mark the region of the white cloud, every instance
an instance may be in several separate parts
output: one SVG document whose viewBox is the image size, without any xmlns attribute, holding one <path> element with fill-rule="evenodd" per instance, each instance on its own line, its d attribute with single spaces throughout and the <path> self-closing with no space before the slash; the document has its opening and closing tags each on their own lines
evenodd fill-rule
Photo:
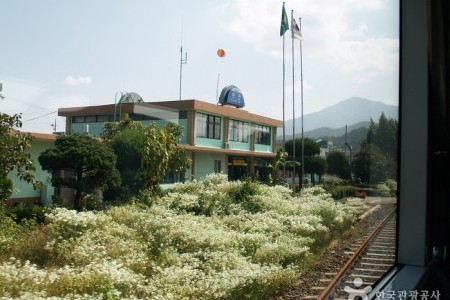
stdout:
<svg viewBox="0 0 450 300">
<path fill-rule="evenodd" d="M 388 0 L 318 0 L 314 1 L 286 1 L 286 10 L 290 18 L 290 10 L 294 9 L 294 17 L 302 16 L 302 25 L 304 52 L 305 59 L 316 59 L 331 66 L 336 66 L 340 71 L 349 75 L 358 81 L 365 81 L 381 73 L 396 70 L 398 66 L 398 60 L 399 44 L 398 39 L 382 36 L 370 35 L 367 24 L 362 15 L 376 13 L 382 14 L 389 2 Z M 222 7 L 223 13 L 234 16 L 224 26 L 227 31 L 253 46 L 256 50 L 276 58 L 282 58 L 282 40 L 279 36 L 279 30 L 281 18 L 282 1 L 264 0 L 235 0 L 233 4 Z M 286 59 L 290 59 L 290 47 L 286 45 Z M 289 31 L 285 42 L 290 45 Z"/>
<path fill-rule="evenodd" d="M 313 90 L 313 86 L 309 81 L 305 80 L 303 82 L 303 87 L 304 91 L 309 91 Z M 300 87 L 301 89 L 301 86 Z"/>
<path fill-rule="evenodd" d="M 333 58 L 339 63 L 343 72 L 369 79 L 372 77 L 384 72 L 390 72 L 398 69 L 398 57 L 399 45 L 397 40 L 384 38 L 369 38 L 363 41 L 346 41 L 341 44 L 339 48 L 335 49 Z"/>
<path fill-rule="evenodd" d="M 70 76 L 67 76 L 64 82 L 68 85 L 71 86 L 75 86 L 85 84 L 91 84 L 92 82 L 91 77 L 89 76 L 83 76 L 73 77 L 72 75 L 68 75 Z"/>
</svg>

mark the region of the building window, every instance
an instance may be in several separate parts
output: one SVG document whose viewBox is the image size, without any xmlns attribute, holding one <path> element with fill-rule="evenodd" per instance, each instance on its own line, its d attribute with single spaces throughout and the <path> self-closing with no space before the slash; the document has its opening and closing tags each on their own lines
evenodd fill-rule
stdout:
<svg viewBox="0 0 450 300">
<path fill-rule="evenodd" d="M 185 180 L 185 172 L 170 172 L 167 174 L 162 178 L 161 179 L 161 183 L 163 184 L 167 184 L 179 182 L 184 182 Z"/>
<path fill-rule="evenodd" d="M 88 123 L 92 123 L 96 122 L 96 116 L 94 115 L 92 116 L 85 116 L 85 122 Z"/>
<path fill-rule="evenodd" d="M 110 121 L 110 116 L 108 115 L 98 115 L 97 118 L 97 122 L 106 122 Z"/>
<path fill-rule="evenodd" d="M 108 115 L 91 115 L 87 116 L 73 116 L 72 119 L 72 123 L 84 123 L 107 122 L 111 120 L 112 120 L 112 116 Z"/>
<path fill-rule="evenodd" d="M 257 125 L 256 126 L 256 143 L 258 144 L 267 145 L 271 145 L 271 129 L 269 126 Z"/>
<path fill-rule="evenodd" d="M 220 160 L 215 160 L 214 163 L 214 172 L 217 173 L 221 173 L 222 171 L 222 161 Z"/>
<path fill-rule="evenodd" d="M 72 123 L 85 123 L 85 117 L 83 116 L 73 116 L 72 119 Z"/>
<path fill-rule="evenodd" d="M 196 113 L 196 137 L 214 139 L 221 139 L 221 118 L 217 116 L 209 115 L 200 113 Z"/>
<path fill-rule="evenodd" d="M 249 124 L 246 122 L 234 120 L 230 120 L 229 127 L 229 140 L 232 141 L 239 142 L 248 143 L 248 136 L 249 136 L 248 132 Z"/>
</svg>

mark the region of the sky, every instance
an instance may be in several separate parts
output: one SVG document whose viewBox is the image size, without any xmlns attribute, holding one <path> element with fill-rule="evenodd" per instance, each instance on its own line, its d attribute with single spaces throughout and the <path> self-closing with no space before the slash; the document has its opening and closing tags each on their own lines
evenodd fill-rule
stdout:
<svg viewBox="0 0 450 300">
<path fill-rule="evenodd" d="M 280 38 L 281 15 L 283 0 L 198 0 L 194 1 L 106 0 L 1 0 L 0 5 L 0 81 L 5 99 L 0 102 L 0 111 L 9 114 L 22 113 L 23 131 L 51 133 L 56 123 L 56 131 L 64 131 L 65 118 L 56 116 L 58 108 L 108 104 L 113 104 L 122 92 L 134 92 L 139 94 L 145 102 L 179 100 L 180 86 L 180 46 L 187 55 L 187 63 L 182 65 L 181 99 L 196 99 L 217 104 L 216 95 L 224 86 L 235 85 L 242 91 L 246 105 L 244 109 L 254 113 L 281 120 L 283 116 L 283 39 L 285 62 L 285 119 L 301 116 L 301 73 L 303 78 L 303 114 L 315 112 L 354 96 L 361 97 L 394 105 L 398 105 L 399 49 L 399 0 L 307 0 L 285 1 L 285 9 L 291 21 L 291 9 L 297 22 L 301 17 L 302 41 L 294 40 L 294 64 L 292 58 L 292 42 L 290 30 Z M 217 49 L 225 49 L 224 58 L 217 55 Z"/>
</svg>

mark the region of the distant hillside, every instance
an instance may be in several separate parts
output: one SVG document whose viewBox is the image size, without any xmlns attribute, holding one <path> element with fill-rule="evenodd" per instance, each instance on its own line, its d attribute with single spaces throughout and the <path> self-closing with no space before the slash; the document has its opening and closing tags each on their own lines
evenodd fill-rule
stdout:
<svg viewBox="0 0 450 300">
<path fill-rule="evenodd" d="M 345 135 L 345 125 L 344 127 L 338 128 L 332 128 L 324 127 L 305 132 L 304 135 L 307 137 L 314 138 L 312 139 L 317 139 L 325 137 L 337 137 Z M 359 122 L 355 124 L 348 126 L 347 131 L 349 133 L 357 129 L 362 128 L 368 128 L 370 124 L 370 121 L 362 121 L 364 122 Z M 296 131 L 296 136 L 298 137 L 300 136 Z M 376 121 L 378 120 L 373 120 Z"/>
<path fill-rule="evenodd" d="M 344 149 L 345 141 L 345 127 L 336 129 L 328 128 L 321 128 L 310 131 L 304 133 L 305 137 L 310 138 L 317 141 L 319 140 L 332 142 L 334 148 Z M 358 151 L 363 140 L 366 138 L 370 122 L 361 122 L 347 127 L 347 141 L 354 151 Z M 286 140 L 293 139 L 291 135 L 286 136 Z M 282 142 L 279 136 L 278 140 L 278 144 L 281 146 Z M 301 132 L 300 134 L 296 134 L 297 138 L 301 138 Z"/>
<path fill-rule="evenodd" d="M 382 112 L 384 112 L 386 117 L 398 119 L 398 106 L 385 104 L 380 102 L 358 97 L 354 97 L 343 101 L 317 112 L 305 115 L 304 118 L 304 132 L 310 132 L 314 136 L 335 136 L 340 134 L 334 132 L 331 129 L 345 130 L 345 125 L 352 126 L 361 122 L 368 122 L 372 119 L 377 122 Z M 286 136 L 292 136 L 292 119 L 286 121 L 285 127 L 286 129 Z M 296 135 L 301 134 L 301 117 L 296 119 Z M 278 130 L 278 136 L 282 135 L 282 130 Z M 313 130 L 320 130 L 314 133 Z"/>
<path fill-rule="evenodd" d="M 347 134 L 347 142 L 352 148 L 354 152 L 359 151 L 362 141 L 367 137 L 368 127 L 359 127 L 359 128 L 351 130 L 352 131 L 349 130 Z M 333 148 L 344 149 L 345 149 L 345 132 L 343 135 L 337 136 L 324 136 L 319 139 L 324 140 L 325 140 L 329 142 L 332 142 L 333 146 Z"/>
</svg>

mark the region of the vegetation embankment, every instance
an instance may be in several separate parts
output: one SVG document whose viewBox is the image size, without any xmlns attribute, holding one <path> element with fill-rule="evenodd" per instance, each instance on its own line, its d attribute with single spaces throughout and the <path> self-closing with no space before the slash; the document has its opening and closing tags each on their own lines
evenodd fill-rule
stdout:
<svg viewBox="0 0 450 300">
<path fill-rule="evenodd" d="M 203 180 L 178 185 L 161 197 L 149 198 L 143 195 L 134 199 L 135 203 L 96 212 L 78 212 L 61 208 L 55 208 L 47 213 L 45 223 L 40 225 L 27 221 L 17 224 L 11 219 L 1 216 L 0 261 L 0 298 L 26 298 L 119 299 L 260 299 L 291 283 L 293 279 L 304 271 L 306 266 L 333 238 L 348 229 L 365 207 L 359 199 L 349 199 L 345 202 L 336 202 L 321 188 L 309 188 L 294 196 L 289 189 L 279 186 L 271 187 L 253 182 L 228 182 L 225 175 L 210 175 Z"/>
<path fill-rule="evenodd" d="M 325 182 L 323 187 L 327 193 L 331 194 L 332 198 L 336 200 L 340 200 L 349 197 L 353 197 L 364 198 L 368 196 L 377 197 L 396 197 L 397 193 L 397 181 L 389 179 L 383 182 L 376 184 L 350 183 L 344 180 L 334 180 L 330 182 Z"/>
</svg>

